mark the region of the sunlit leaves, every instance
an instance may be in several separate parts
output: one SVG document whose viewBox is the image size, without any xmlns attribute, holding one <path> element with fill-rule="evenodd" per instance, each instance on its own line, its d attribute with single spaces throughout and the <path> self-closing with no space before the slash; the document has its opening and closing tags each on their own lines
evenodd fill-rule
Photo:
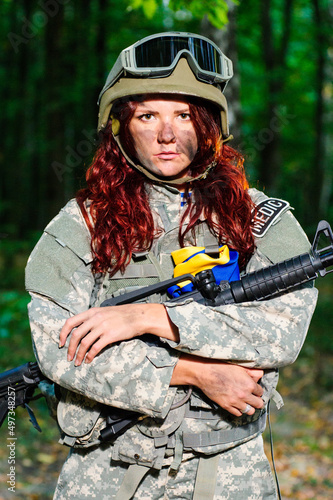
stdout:
<svg viewBox="0 0 333 500">
<path fill-rule="evenodd" d="M 144 14 L 148 19 L 152 19 L 156 12 L 158 7 L 162 2 L 158 0 L 130 0 L 129 4 L 133 9 L 137 9 L 142 8 Z"/>
<path fill-rule="evenodd" d="M 225 0 L 171 0 L 167 1 L 159 0 L 130 0 L 130 5 L 133 9 L 137 9 L 141 8 L 148 19 L 152 19 L 160 6 L 168 7 L 172 11 L 176 13 L 182 11 L 186 11 L 190 12 L 194 19 L 202 19 L 207 16 L 212 25 L 220 29 L 228 23 L 228 2 Z M 238 0 L 233 0 L 233 3 L 238 3 Z"/>
</svg>

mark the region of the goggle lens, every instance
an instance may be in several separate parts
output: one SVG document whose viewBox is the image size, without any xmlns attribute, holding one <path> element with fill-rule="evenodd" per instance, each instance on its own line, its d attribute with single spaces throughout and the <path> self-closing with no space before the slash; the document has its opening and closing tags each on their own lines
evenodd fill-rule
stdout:
<svg viewBox="0 0 333 500">
<path fill-rule="evenodd" d="M 208 42 L 199 38 L 190 37 L 165 36 L 152 39 L 142 43 L 135 48 L 135 59 L 137 68 L 166 68 L 171 66 L 180 51 L 185 50 L 189 51 L 196 61 L 198 65 L 202 70 L 214 73 L 222 74 L 223 70 L 221 54 Z"/>
</svg>

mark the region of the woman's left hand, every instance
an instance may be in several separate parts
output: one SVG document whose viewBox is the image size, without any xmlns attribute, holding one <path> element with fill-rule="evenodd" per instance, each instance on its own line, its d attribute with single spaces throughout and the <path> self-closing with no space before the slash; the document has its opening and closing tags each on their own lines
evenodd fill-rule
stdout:
<svg viewBox="0 0 333 500">
<path fill-rule="evenodd" d="M 90 363 L 94 358 L 103 349 L 107 346 L 123 340 L 128 340 L 146 333 L 151 333 L 173 339 L 177 338 L 175 327 L 170 321 L 165 308 L 162 304 L 128 304 L 128 305 L 92 308 L 68 319 L 65 323 L 60 333 L 59 343 L 59 347 L 64 347 L 68 336 L 71 335 L 69 342 L 67 360 L 71 361 L 75 358 L 75 366 L 79 366 L 85 358 L 85 363 Z"/>
</svg>

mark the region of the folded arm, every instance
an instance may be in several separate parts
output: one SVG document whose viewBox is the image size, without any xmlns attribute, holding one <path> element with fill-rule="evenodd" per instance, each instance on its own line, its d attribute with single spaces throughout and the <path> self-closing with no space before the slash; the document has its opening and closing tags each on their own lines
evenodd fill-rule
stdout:
<svg viewBox="0 0 333 500">
<path fill-rule="evenodd" d="M 168 413 L 174 397 L 176 388 L 169 388 L 174 367 L 178 361 L 179 353 L 165 346 L 152 345 L 138 338 L 110 346 L 102 351 L 90 364 L 83 363 L 76 367 L 73 361 L 67 361 L 67 348 L 59 349 L 59 333 L 66 320 L 70 317 L 70 313 L 52 301 L 39 295 L 32 293 L 32 299 L 29 305 L 29 314 L 35 355 L 41 369 L 46 376 L 61 386 L 104 404 L 135 411 L 162 418 Z"/>
</svg>

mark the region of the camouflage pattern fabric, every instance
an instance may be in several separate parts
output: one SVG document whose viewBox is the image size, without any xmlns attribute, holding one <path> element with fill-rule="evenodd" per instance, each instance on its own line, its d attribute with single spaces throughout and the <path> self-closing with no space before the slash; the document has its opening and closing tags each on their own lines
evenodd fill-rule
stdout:
<svg viewBox="0 0 333 500">
<path fill-rule="evenodd" d="M 174 399 L 182 398 L 182 390 L 169 386 L 174 367 L 181 352 L 234 362 L 245 366 L 265 368 L 262 384 L 265 391 L 263 400 L 267 403 L 276 386 L 278 377 L 276 369 L 294 361 L 302 347 L 316 302 L 317 292 L 312 286 L 307 286 L 272 300 L 209 308 L 186 299 L 178 304 L 166 303 L 169 315 L 180 331 L 180 342 L 161 341 L 149 342 L 141 338 L 108 347 L 88 365 L 74 366 L 73 362 L 68 362 L 66 348 L 58 349 L 59 332 L 67 318 L 101 302 L 106 298 L 171 276 L 173 268 L 171 252 L 179 247 L 177 240 L 180 217 L 180 193 L 171 187 L 150 187 L 150 200 L 156 223 L 163 231 L 142 266 L 133 258 L 124 275 L 119 273 L 110 280 L 108 276 L 93 276 L 91 270 L 90 235 L 76 202 L 72 200 L 48 226 L 29 259 L 26 274 L 26 287 L 32 298 L 29 311 L 35 355 L 44 374 L 67 390 L 57 411 L 63 429 L 79 447 L 94 444 L 94 425 L 100 425 L 105 405 L 138 411 L 150 417 L 127 431 L 112 444 L 84 449 L 72 449 L 59 480 L 56 498 L 112 498 L 118 489 L 124 471 L 130 464 L 151 467 L 134 498 L 192 498 L 199 454 L 209 455 L 221 453 L 215 498 L 275 498 L 272 482 L 257 434 L 225 443 L 213 438 L 186 448 L 178 473 L 170 480 L 168 470 L 174 459 L 174 449 L 167 444 L 173 436 L 197 435 L 218 436 L 222 433 L 244 425 L 258 418 L 260 411 L 253 416 L 234 417 L 222 410 L 212 419 L 196 418 L 190 410 L 205 412 L 208 406 L 194 390 L 186 415 L 170 410 Z M 307 239 L 291 212 L 286 211 L 260 242 L 247 267 L 248 272 L 310 250 Z M 198 226 L 195 242 L 188 238 L 186 244 L 204 246 L 206 227 L 204 220 Z M 259 203 L 266 195 L 251 189 L 252 198 Z M 168 492 L 162 493 L 165 483 Z M 149 271 L 147 277 L 142 270 Z"/>
<path fill-rule="evenodd" d="M 259 436 L 247 443 L 236 447 L 219 455 L 217 477 L 212 500 L 276 500 L 276 492 L 268 461 L 263 450 L 262 438 Z M 128 469 L 127 465 L 110 460 L 110 451 L 106 446 L 88 452 L 84 450 L 76 450 L 71 452 L 63 467 L 54 498 L 56 500 L 80 500 L 98 498 L 98 500 L 109 500 L 115 498 Z M 168 467 L 164 467 L 160 470 L 153 470 L 146 474 L 133 497 L 133 500 L 177 500 L 182 499 L 189 500 L 193 498 L 198 467 L 199 456 L 185 455 L 177 474 L 173 474 Z M 206 477 L 207 488 L 211 487 L 212 477 Z"/>
</svg>

